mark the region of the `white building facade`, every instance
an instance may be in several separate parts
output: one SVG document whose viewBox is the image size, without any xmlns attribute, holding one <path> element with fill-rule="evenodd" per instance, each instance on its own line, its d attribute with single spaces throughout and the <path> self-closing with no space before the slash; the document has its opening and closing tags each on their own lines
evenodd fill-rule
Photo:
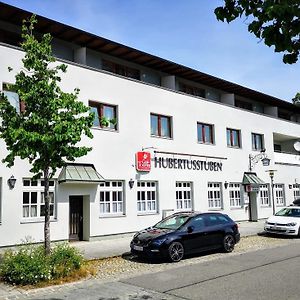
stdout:
<svg viewBox="0 0 300 300">
<path fill-rule="evenodd" d="M 92 129 L 93 139 L 83 138 L 82 143 L 93 148 L 91 152 L 57 173 L 50 186 L 52 198 L 51 209 L 51 240 L 88 240 L 105 236 L 133 232 L 151 225 L 160 220 L 164 215 L 183 210 L 205 211 L 210 210 L 224 212 L 236 221 L 267 218 L 272 212 L 300 197 L 300 158 L 296 142 L 300 140 L 300 111 L 299 107 L 275 98 L 124 46 L 38 16 L 38 32 L 49 32 L 54 36 L 53 50 L 59 61 L 68 65 L 67 73 L 62 77 L 61 87 L 65 91 L 71 91 L 77 86 L 80 90 L 80 99 L 94 111 L 96 118 Z M 39 242 L 43 240 L 43 180 L 33 181 L 28 162 L 17 159 L 13 168 L 0 164 L 0 247 L 18 244 L 28 236 Z M 0 2 L 0 85 L 16 109 L 21 109 L 17 94 L 6 91 L 7 84 L 14 84 L 14 72 L 7 72 L 8 65 L 16 71 L 22 67 L 21 60 L 24 54 L 16 45 L 19 37 L 21 19 L 30 14 Z M 245 172 L 249 172 L 250 164 L 254 180 L 260 179 L 258 186 L 251 186 L 245 191 Z M 147 171 L 139 171 L 136 157 L 138 152 L 145 161 L 142 165 Z M 4 141 L 0 141 L 0 159 L 4 158 L 7 152 Z M 268 166 L 263 166 L 261 159 L 265 156 L 271 160 Z M 12 175 L 16 180 L 14 188 L 7 183 Z M 275 170 L 272 183 L 269 170 Z M 14 12 L 13 22 L 7 17 Z M 94 173 L 95 179 L 89 179 Z"/>
</svg>

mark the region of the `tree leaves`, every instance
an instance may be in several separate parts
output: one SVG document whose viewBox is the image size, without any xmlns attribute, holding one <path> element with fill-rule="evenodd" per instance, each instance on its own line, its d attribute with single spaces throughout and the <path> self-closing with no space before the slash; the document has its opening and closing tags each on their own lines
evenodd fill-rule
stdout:
<svg viewBox="0 0 300 300">
<path fill-rule="evenodd" d="M 21 45 L 25 53 L 23 60 L 24 69 L 17 73 L 16 78 L 15 90 L 25 105 L 26 111 L 20 114 L 11 106 L 5 96 L 1 94 L 0 109 L 0 118 L 2 119 L 0 127 L 0 137 L 5 140 L 9 153 L 3 161 L 9 166 L 13 165 L 15 157 L 29 160 L 32 165 L 31 171 L 36 174 L 41 174 L 47 168 L 51 168 L 51 174 L 55 173 L 56 169 L 62 167 L 66 161 L 74 161 L 76 158 L 86 154 L 91 148 L 75 146 L 80 141 L 83 135 L 93 138 L 90 129 L 93 123 L 93 115 L 83 103 L 77 99 L 80 89 L 75 89 L 73 93 L 63 92 L 58 84 L 61 80 L 59 73 L 64 73 L 68 70 L 66 64 L 56 64 L 51 49 L 51 35 L 45 34 L 38 41 L 33 34 L 36 19 L 33 15 L 29 20 L 23 22 L 22 31 L 23 41 Z"/>
<path fill-rule="evenodd" d="M 248 26 L 248 31 L 252 33 L 270 47 L 274 47 L 274 52 L 283 52 L 283 62 L 290 64 L 297 62 L 300 54 L 300 5 L 299 0 L 224 0 L 224 6 L 218 7 L 215 10 L 215 14 L 218 20 L 222 21 L 231 22 L 239 17 L 247 17 L 251 16 L 253 19 Z"/>
</svg>

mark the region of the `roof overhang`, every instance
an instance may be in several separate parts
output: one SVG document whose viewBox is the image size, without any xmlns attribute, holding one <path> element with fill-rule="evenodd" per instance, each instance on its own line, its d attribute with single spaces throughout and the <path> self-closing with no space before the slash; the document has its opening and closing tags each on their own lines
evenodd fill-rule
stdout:
<svg viewBox="0 0 300 300">
<path fill-rule="evenodd" d="M 104 180 L 104 179 L 96 170 L 93 164 L 80 164 L 70 163 L 63 167 L 63 168 L 58 178 L 59 185 L 61 183 L 82 183 L 97 184 Z"/>
<path fill-rule="evenodd" d="M 256 174 L 257 173 L 251 172 L 245 172 L 243 177 L 242 184 L 244 185 L 259 186 L 261 184 L 265 184 L 265 182 L 259 178 Z"/>
<path fill-rule="evenodd" d="M 176 76 L 206 85 L 210 87 L 218 89 L 228 93 L 233 93 L 240 96 L 273 106 L 279 106 L 295 113 L 300 113 L 300 107 L 291 103 L 246 87 L 216 77 L 173 62 L 118 43 L 96 35 L 50 19 L 37 15 L 38 22 L 35 26 L 36 31 L 40 33 L 49 33 L 54 37 L 84 47 L 126 60 L 167 74 Z M 21 27 L 23 19 L 28 19 L 33 13 L 7 4 L 0 1 L 0 20 L 8 22 Z"/>
</svg>

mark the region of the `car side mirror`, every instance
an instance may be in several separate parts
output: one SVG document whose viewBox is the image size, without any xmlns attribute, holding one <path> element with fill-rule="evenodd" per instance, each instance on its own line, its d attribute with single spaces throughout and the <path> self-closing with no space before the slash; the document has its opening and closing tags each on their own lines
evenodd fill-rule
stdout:
<svg viewBox="0 0 300 300">
<path fill-rule="evenodd" d="M 188 226 L 187 231 L 188 233 L 192 233 L 194 230 L 194 226 Z"/>
</svg>

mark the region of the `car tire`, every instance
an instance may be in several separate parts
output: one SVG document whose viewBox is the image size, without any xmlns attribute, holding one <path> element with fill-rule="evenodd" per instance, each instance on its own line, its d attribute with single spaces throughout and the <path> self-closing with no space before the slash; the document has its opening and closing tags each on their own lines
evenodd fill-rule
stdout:
<svg viewBox="0 0 300 300">
<path fill-rule="evenodd" d="M 168 248 L 168 255 L 171 262 L 178 262 L 183 258 L 184 254 L 184 248 L 181 242 L 176 242 L 178 241 L 171 243 Z"/>
<path fill-rule="evenodd" d="M 229 253 L 233 251 L 234 250 L 235 242 L 234 237 L 230 234 L 226 234 L 223 239 L 223 248 L 224 252 Z"/>
</svg>

